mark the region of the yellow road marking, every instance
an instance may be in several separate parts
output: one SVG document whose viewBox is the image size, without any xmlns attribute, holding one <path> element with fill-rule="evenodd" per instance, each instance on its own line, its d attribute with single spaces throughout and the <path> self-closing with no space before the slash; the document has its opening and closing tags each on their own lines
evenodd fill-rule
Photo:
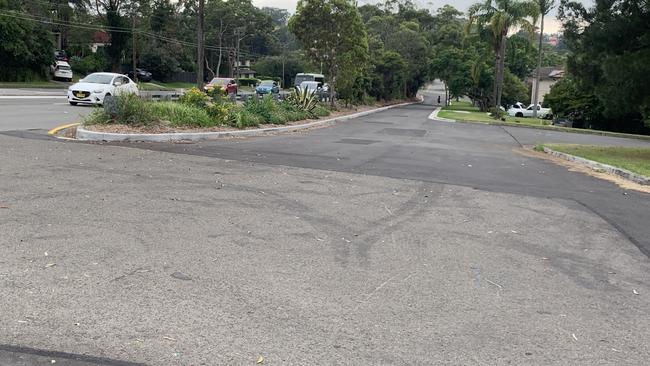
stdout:
<svg viewBox="0 0 650 366">
<path fill-rule="evenodd" d="M 48 131 L 49 136 L 50 135 L 53 135 L 62 130 L 68 128 L 80 125 L 80 123 L 72 123 L 70 124 L 69 124 L 58 126 Z"/>
</svg>

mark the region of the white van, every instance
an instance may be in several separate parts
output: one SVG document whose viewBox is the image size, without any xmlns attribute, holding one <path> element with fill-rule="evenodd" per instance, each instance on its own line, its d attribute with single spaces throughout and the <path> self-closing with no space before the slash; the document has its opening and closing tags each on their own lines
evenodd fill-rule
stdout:
<svg viewBox="0 0 650 366">
<path fill-rule="evenodd" d="M 50 66 L 50 70 L 52 74 L 54 79 L 60 79 L 66 81 L 71 82 L 73 78 L 73 74 L 70 65 L 65 61 L 56 61 Z"/>
<path fill-rule="evenodd" d="M 324 75 L 320 74 L 308 73 L 299 73 L 297 74 L 296 75 L 294 85 L 300 87 L 301 84 L 306 81 L 314 81 L 318 83 L 321 87 L 324 83 Z"/>
</svg>

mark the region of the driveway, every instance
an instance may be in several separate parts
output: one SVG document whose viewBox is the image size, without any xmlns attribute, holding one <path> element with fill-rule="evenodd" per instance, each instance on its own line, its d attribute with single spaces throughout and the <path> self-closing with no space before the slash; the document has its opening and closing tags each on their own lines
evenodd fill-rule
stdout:
<svg viewBox="0 0 650 366">
<path fill-rule="evenodd" d="M 0 135 L 0 206 L 0 292 L 0 344 L 0 360 L 12 366 L 56 359 L 58 364 L 87 365 L 226 365 L 255 364 L 262 356 L 266 365 L 340 364 L 585 365 L 645 365 L 650 357 L 650 263 L 648 259 L 650 197 L 516 152 L 520 142 L 540 139 L 539 135 L 493 126 L 442 123 L 427 120 L 432 106 L 413 105 L 300 134 L 188 144 L 100 145 Z M 626 144 L 630 141 L 593 136 L 597 143 Z M 22 133 L 26 137 L 43 137 L 36 133 Z M 552 137 L 571 139 L 569 134 Z"/>
</svg>

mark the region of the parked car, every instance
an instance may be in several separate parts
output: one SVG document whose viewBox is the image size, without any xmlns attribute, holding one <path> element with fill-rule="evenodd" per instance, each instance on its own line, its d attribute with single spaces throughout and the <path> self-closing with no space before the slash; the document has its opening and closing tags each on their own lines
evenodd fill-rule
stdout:
<svg viewBox="0 0 650 366">
<path fill-rule="evenodd" d="M 50 71 L 54 79 L 58 79 L 66 81 L 71 82 L 73 78 L 73 73 L 69 64 L 65 61 L 55 61 L 50 67 Z"/>
<path fill-rule="evenodd" d="M 527 108 L 523 103 L 517 102 L 509 107 L 507 111 L 508 115 L 515 117 L 532 117 L 535 108 L 533 104 L 530 104 Z M 552 118 L 552 111 L 548 108 L 543 108 L 539 103 L 537 106 L 537 114 L 538 118 Z"/>
<path fill-rule="evenodd" d="M 209 91 L 217 87 L 222 89 L 228 94 L 238 94 L 238 86 L 235 80 L 230 78 L 221 78 L 217 77 L 212 79 L 209 83 L 204 86 L 204 91 L 208 92 Z"/>
<path fill-rule="evenodd" d="M 67 96 L 68 100 L 71 105 L 84 104 L 89 104 L 102 105 L 106 97 L 130 93 L 139 94 L 138 85 L 125 75 L 110 73 L 98 72 L 100 73 L 93 73 L 80 80 L 68 88 Z"/>
<path fill-rule="evenodd" d="M 258 95 L 269 94 L 278 94 L 280 90 L 278 83 L 272 80 L 264 80 L 260 82 L 260 83 L 256 88 L 256 92 Z"/>
<path fill-rule="evenodd" d="M 302 81 L 298 87 L 302 90 L 306 90 L 310 93 L 315 93 L 321 90 L 321 87 L 319 82 L 315 81 Z"/>
<path fill-rule="evenodd" d="M 138 81 L 146 82 L 150 82 L 152 79 L 152 75 L 151 73 L 147 71 L 142 69 L 136 68 L 135 71 L 136 76 Z M 135 80 L 133 70 L 129 70 L 131 71 L 128 71 L 127 75 L 131 80 Z"/>
<path fill-rule="evenodd" d="M 55 61 L 68 61 L 68 58 L 66 52 L 63 50 L 55 50 L 54 53 L 54 57 Z"/>
</svg>

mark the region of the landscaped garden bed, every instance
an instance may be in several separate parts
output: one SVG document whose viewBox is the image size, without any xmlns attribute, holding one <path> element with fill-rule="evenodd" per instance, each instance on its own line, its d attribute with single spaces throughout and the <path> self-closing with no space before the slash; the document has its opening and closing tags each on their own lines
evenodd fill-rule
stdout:
<svg viewBox="0 0 650 366">
<path fill-rule="evenodd" d="M 284 100 L 276 100 L 269 96 L 260 99 L 252 98 L 241 104 L 236 104 L 219 92 L 205 94 L 196 89 L 192 89 L 182 96 L 178 102 L 164 101 L 158 102 L 143 100 L 134 95 L 123 95 L 115 98 L 96 110 L 83 120 L 83 128 L 88 130 L 107 133 L 148 134 L 232 131 L 304 124 L 325 117 L 336 117 L 371 109 L 371 106 L 361 106 L 346 108 L 332 108 L 321 102 L 312 94 L 297 89 Z"/>
</svg>

